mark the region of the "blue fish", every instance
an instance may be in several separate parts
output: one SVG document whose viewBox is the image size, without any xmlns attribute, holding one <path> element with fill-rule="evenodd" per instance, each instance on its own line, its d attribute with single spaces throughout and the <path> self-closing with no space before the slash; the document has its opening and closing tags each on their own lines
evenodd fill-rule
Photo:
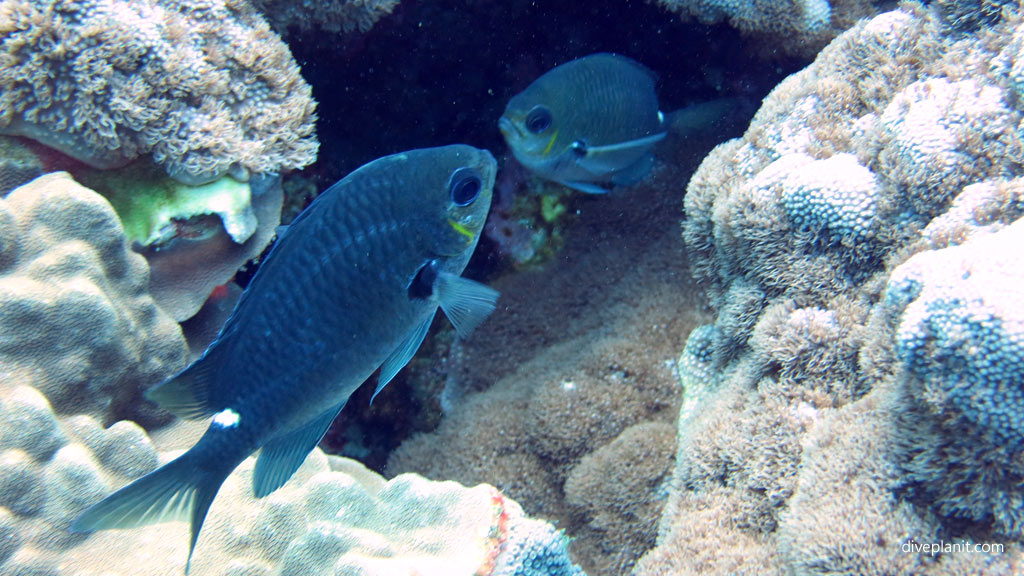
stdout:
<svg viewBox="0 0 1024 576">
<path fill-rule="evenodd" d="M 260 449 L 253 476 L 255 496 L 264 497 L 283 485 L 299 467 L 359 385 L 379 369 L 375 396 L 410 360 L 422 342 L 439 306 L 464 338 L 495 308 L 498 292 L 460 276 L 474 250 L 489 209 L 497 164 L 489 152 L 460 144 L 394 154 L 362 166 L 321 194 L 280 236 L 213 343 L 198 360 L 170 380 L 151 390 L 147 397 L 183 419 L 213 418 L 202 439 L 183 455 L 121 489 L 84 511 L 71 525 L 75 532 L 134 527 L 176 519 L 192 522 L 186 574 L 207 512 L 225 478 L 252 453 Z"/>
<path fill-rule="evenodd" d="M 653 166 L 652 146 L 666 136 L 664 117 L 659 110 L 653 73 L 632 59 L 612 53 L 598 53 L 562 64 L 541 76 L 509 101 L 499 123 L 499 128 L 517 160 L 539 176 L 587 193 L 604 193 L 613 185 L 627 186 L 641 180 Z"/>
</svg>

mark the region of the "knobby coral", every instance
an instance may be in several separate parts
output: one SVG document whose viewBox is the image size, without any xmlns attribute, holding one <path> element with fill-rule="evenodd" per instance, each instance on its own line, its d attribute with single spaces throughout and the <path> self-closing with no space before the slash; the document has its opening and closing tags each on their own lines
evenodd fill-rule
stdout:
<svg viewBox="0 0 1024 576">
<path fill-rule="evenodd" d="M 160 419 L 153 406 L 141 401 L 141 392 L 182 369 L 187 353 L 179 326 L 156 306 L 149 294 L 149 273 L 145 260 L 128 248 L 118 218 L 106 200 L 60 173 L 51 173 L 13 191 L 0 204 L 0 334 L 0 389 L 8 390 L 25 383 L 40 391 L 59 414 L 87 414 L 108 424 L 127 416 L 147 426 Z"/>
<path fill-rule="evenodd" d="M 147 153 L 173 177 L 194 184 L 212 181 L 231 171 L 235 174 L 281 171 L 304 166 L 314 161 L 318 145 L 314 134 L 315 104 L 291 54 L 258 13 L 244 0 L 10 0 L 0 3 L 0 132 L 30 137 L 95 167 L 114 168 Z"/>
<path fill-rule="evenodd" d="M 288 484 L 267 499 L 255 500 L 250 487 L 254 461 L 251 457 L 226 481 L 212 510 L 192 565 L 192 574 L 267 575 L 323 575 L 341 573 L 356 576 L 381 576 L 398 573 L 475 576 L 583 576 L 568 558 L 565 537 L 548 523 L 527 518 L 517 504 L 490 486 L 465 487 L 453 482 L 431 482 L 410 473 L 387 481 L 354 461 L 328 456 L 316 449 Z M 179 452 L 158 452 L 154 441 L 136 424 L 124 420 L 104 430 L 91 416 L 56 417 L 43 395 L 27 385 L 0 392 L 0 511 L 0 569 L 6 574 L 39 574 L 89 576 L 182 571 L 188 544 L 182 523 L 168 523 L 125 531 L 107 531 L 89 535 L 71 533 L 67 528 L 78 513 L 117 487 L 152 470 Z M 179 443 L 197 432 L 184 424 L 162 432 L 158 443 Z"/>
</svg>

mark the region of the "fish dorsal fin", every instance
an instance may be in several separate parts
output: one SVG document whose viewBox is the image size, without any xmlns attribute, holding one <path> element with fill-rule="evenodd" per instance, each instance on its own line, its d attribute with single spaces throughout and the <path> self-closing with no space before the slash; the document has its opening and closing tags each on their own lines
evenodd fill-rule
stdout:
<svg viewBox="0 0 1024 576">
<path fill-rule="evenodd" d="M 313 450 L 324 435 L 332 422 L 345 406 L 347 400 L 324 412 L 305 424 L 280 436 L 274 438 L 263 446 L 256 462 L 253 477 L 253 486 L 256 497 L 261 498 L 273 492 L 287 482 L 304 461 L 308 454 Z"/>
<path fill-rule="evenodd" d="M 435 293 L 442 309 L 454 326 L 460 338 L 466 339 L 486 318 L 496 307 L 496 302 L 499 296 L 499 292 L 483 284 L 446 272 L 439 272 L 435 289 Z"/>
<path fill-rule="evenodd" d="M 225 347 L 216 341 L 203 354 L 200 358 L 170 379 L 146 392 L 146 398 L 156 403 L 162 408 L 168 410 L 181 419 L 193 420 L 207 418 L 222 410 L 224 406 L 215 405 L 212 394 L 212 389 L 217 383 Z"/>
<path fill-rule="evenodd" d="M 407 365 L 421 345 L 436 314 L 436 310 L 427 318 L 412 329 L 406 336 L 401 343 L 384 362 L 381 366 L 377 384 L 370 401 L 371 405 L 375 398 L 381 391 L 394 377 L 399 371 Z"/>
<path fill-rule="evenodd" d="M 621 152 L 631 152 L 641 148 L 645 148 L 653 145 L 666 137 L 667 132 L 660 132 L 649 136 L 617 143 L 599 146 L 587 146 L 587 157 L 603 154 Z"/>
</svg>

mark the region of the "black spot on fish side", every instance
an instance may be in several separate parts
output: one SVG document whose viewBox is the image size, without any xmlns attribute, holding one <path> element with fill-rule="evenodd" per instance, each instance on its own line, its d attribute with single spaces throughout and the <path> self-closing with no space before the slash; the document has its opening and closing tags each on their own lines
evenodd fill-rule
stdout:
<svg viewBox="0 0 1024 576">
<path fill-rule="evenodd" d="M 437 279 L 439 264 L 437 260 L 431 260 L 421 267 L 413 279 L 408 288 L 408 295 L 410 299 L 425 299 L 432 295 L 433 291 L 433 287 Z"/>
<path fill-rule="evenodd" d="M 572 143 L 571 148 L 574 154 L 578 157 L 583 157 L 587 155 L 588 150 L 588 146 L 586 142 L 582 140 L 577 140 Z"/>
</svg>

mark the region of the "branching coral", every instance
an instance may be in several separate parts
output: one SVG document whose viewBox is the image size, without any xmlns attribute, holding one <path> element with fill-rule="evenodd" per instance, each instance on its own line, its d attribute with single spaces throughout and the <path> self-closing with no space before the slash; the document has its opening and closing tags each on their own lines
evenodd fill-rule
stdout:
<svg viewBox="0 0 1024 576">
<path fill-rule="evenodd" d="M 279 171 L 301 167 L 314 161 L 318 145 L 314 135 L 314 101 L 287 48 L 248 3 L 238 0 L 10 0 L 0 5 L 0 132 L 28 136 L 98 168 L 116 167 L 147 153 L 172 176 L 190 184 L 213 181 L 226 173 Z"/>
</svg>

